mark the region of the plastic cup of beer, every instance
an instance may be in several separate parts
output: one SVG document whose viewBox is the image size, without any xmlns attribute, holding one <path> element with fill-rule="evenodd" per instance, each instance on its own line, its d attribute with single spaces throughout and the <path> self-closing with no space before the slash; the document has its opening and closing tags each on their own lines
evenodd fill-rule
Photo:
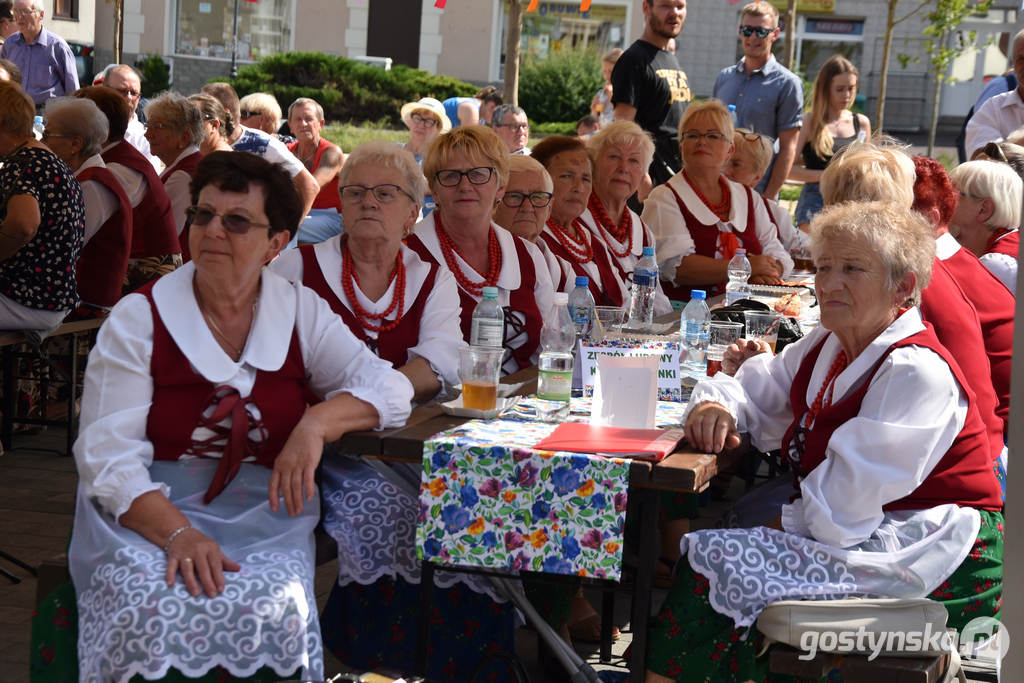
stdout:
<svg viewBox="0 0 1024 683">
<path fill-rule="evenodd" d="M 794 261 L 794 267 L 795 271 L 799 271 L 807 273 L 813 273 L 817 270 L 814 265 L 810 250 L 809 248 L 800 247 L 792 250 L 791 255 Z"/>
<path fill-rule="evenodd" d="M 462 403 L 464 408 L 484 411 L 493 410 L 496 406 L 497 390 L 504 352 L 504 348 L 485 346 L 469 346 L 460 348 L 460 378 L 462 385 Z"/>
<path fill-rule="evenodd" d="M 604 332 L 619 332 L 625 320 L 626 311 L 623 307 L 607 306 L 595 306 L 595 312 Z"/>
<path fill-rule="evenodd" d="M 709 341 L 706 353 L 707 367 L 706 372 L 707 376 L 712 377 L 722 369 L 722 362 L 725 351 L 729 345 L 736 342 L 741 337 L 744 327 L 743 323 L 712 320 L 709 326 Z"/>
<path fill-rule="evenodd" d="M 782 314 L 774 311 L 749 311 L 744 311 L 746 327 L 745 338 L 749 340 L 766 342 L 775 354 L 779 327 L 781 323 Z"/>
</svg>

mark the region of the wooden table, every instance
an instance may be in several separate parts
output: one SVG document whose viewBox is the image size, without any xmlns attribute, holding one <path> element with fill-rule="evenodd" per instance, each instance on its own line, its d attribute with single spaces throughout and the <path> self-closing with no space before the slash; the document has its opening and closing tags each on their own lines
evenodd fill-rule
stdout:
<svg viewBox="0 0 1024 683">
<path fill-rule="evenodd" d="M 718 472 L 730 469 L 739 461 L 742 452 L 738 450 L 717 455 L 698 452 L 681 443 L 679 449 L 658 463 L 635 460 L 630 465 L 630 499 L 640 514 L 639 562 L 635 579 L 632 612 L 630 621 L 633 631 L 631 669 L 635 674 L 645 671 L 648 624 L 650 617 L 654 573 L 659 554 L 658 533 L 659 491 L 702 492 Z M 468 419 L 445 414 L 438 404 L 428 404 L 415 408 L 404 427 L 376 432 L 357 432 L 346 435 L 334 444 L 341 452 L 358 453 L 387 460 L 421 464 L 424 442 L 443 431 L 463 424 Z M 537 368 L 528 368 L 503 378 L 506 384 L 526 382 L 517 393 L 523 396 L 536 393 Z M 610 658 L 611 622 L 602 620 L 602 659 Z M 425 638 L 420 637 L 418 651 L 425 646 Z M 425 662 L 426 653 L 424 648 L 421 661 Z"/>
</svg>

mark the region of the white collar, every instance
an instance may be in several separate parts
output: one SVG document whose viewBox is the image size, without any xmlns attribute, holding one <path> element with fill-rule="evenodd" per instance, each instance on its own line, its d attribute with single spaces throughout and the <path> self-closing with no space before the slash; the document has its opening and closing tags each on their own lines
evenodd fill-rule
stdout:
<svg viewBox="0 0 1024 683">
<path fill-rule="evenodd" d="M 609 240 L 615 243 L 616 249 L 624 248 L 626 243 L 620 242 L 599 226 L 596 218 L 588 207 L 580 217 L 589 230 L 603 243 Z M 630 213 L 632 229 L 632 247 L 631 254 L 638 257 L 642 256 L 644 233 L 644 225 L 640 217 L 627 206 L 625 210 Z"/>
<path fill-rule="evenodd" d="M 948 232 L 936 238 L 936 256 L 941 260 L 945 260 L 956 254 L 962 247 L 958 241 Z"/>
<path fill-rule="evenodd" d="M 93 167 L 105 168 L 106 164 L 104 163 L 100 154 L 95 154 L 86 159 L 75 172 L 76 177 L 84 171 L 85 169 Z"/>
<path fill-rule="evenodd" d="M 340 301 L 352 304 L 345 293 L 341 282 L 342 260 L 340 247 L 341 235 L 339 234 L 313 246 L 314 254 L 328 287 Z M 407 311 L 420 291 L 429 273 L 430 266 L 420 258 L 418 254 L 404 244 L 400 244 L 400 252 L 406 271 L 405 299 Z M 377 309 L 385 303 L 390 304 L 395 281 L 392 281 L 382 297 L 376 302 L 371 302 L 357 285 L 355 285 L 356 296 L 361 298 L 360 305 L 374 313 L 381 312 Z M 387 319 L 394 319 L 395 315 L 391 314 Z"/>
<path fill-rule="evenodd" d="M 199 148 L 195 145 L 190 145 L 183 150 L 166 168 L 171 168 L 184 159 L 190 156 L 195 153 L 199 153 Z"/>
<path fill-rule="evenodd" d="M 238 374 L 240 366 L 244 364 L 265 371 L 274 371 L 282 367 L 286 358 L 295 324 L 296 306 L 296 287 L 283 278 L 266 269 L 262 271 L 260 296 L 255 319 L 240 360 L 236 363 L 221 348 L 204 319 L 195 299 L 192 283 L 195 273 L 195 263 L 189 262 L 158 280 L 152 289 L 153 300 L 170 335 L 198 373 L 211 382 L 220 383 L 228 381 Z"/>
<path fill-rule="evenodd" d="M 742 185 L 726 178 L 731 197 L 730 218 L 729 223 L 723 223 L 705 204 L 697 195 L 693 188 L 680 171 L 668 181 L 677 192 L 691 213 L 702 223 L 706 225 L 717 224 L 721 232 L 744 232 L 748 221 L 748 209 L 751 203 L 747 201 L 746 188 Z"/>
<path fill-rule="evenodd" d="M 1017 108 L 1024 107 L 1020 92 L 1018 88 L 1014 88 L 1012 91 L 1002 94 L 998 105 L 1002 108 Z"/>
<path fill-rule="evenodd" d="M 502 260 L 502 265 L 496 285 L 500 288 L 511 291 L 519 288 L 521 281 L 520 265 L 515 241 L 517 237 L 492 221 L 490 225 L 494 230 L 501 250 Z M 436 224 L 433 216 L 428 216 L 415 225 L 414 232 L 429 252 L 439 264 L 447 265 L 442 252 L 436 230 Z M 482 282 L 483 278 L 456 253 L 456 258 L 463 270 L 463 274 L 472 282 Z"/>
</svg>

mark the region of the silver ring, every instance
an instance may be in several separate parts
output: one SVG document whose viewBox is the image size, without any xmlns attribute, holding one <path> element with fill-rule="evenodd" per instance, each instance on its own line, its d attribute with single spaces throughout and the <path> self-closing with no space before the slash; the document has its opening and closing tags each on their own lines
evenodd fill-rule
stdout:
<svg viewBox="0 0 1024 683">
<path fill-rule="evenodd" d="M 181 563 L 190 563 L 193 561 L 192 558 L 188 557 L 184 557 L 186 558 L 182 558 Z"/>
</svg>

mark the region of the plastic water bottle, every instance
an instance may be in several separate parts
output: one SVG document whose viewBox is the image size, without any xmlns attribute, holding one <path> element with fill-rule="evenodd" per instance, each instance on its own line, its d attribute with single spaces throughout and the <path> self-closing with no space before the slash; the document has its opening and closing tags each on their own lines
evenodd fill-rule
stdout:
<svg viewBox="0 0 1024 683">
<path fill-rule="evenodd" d="M 631 297 L 627 327 L 642 330 L 650 330 L 653 323 L 654 303 L 659 277 L 659 268 L 655 258 L 654 247 L 644 247 L 641 259 L 637 262 L 632 275 Z"/>
<path fill-rule="evenodd" d="M 34 116 L 33 128 L 33 132 L 37 140 L 41 140 L 42 138 L 45 125 L 43 117 L 39 115 Z"/>
<path fill-rule="evenodd" d="M 589 289 L 589 278 L 585 276 L 577 276 L 575 280 L 575 289 L 568 295 L 568 309 L 575 327 L 577 336 L 581 338 L 589 337 L 592 329 L 595 315 L 595 301 Z"/>
<path fill-rule="evenodd" d="M 496 287 L 484 287 L 482 291 L 482 298 L 475 308 L 472 316 L 470 345 L 475 346 L 484 346 L 501 347 L 504 339 L 504 312 L 497 302 L 497 296 L 498 292 Z"/>
<path fill-rule="evenodd" d="M 567 418 L 570 410 L 570 400 L 574 369 L 574 363 L 572 350 L 576 340 L 576 330 L 568 309 L 568 294 L 563 292 L 555 292 L 553 306 L 542 327 L 540 341 L 542 349 L 538 363 L 537 419 L 546 422 L 561 422 Z"/>
<path fill-rule="evenodd" d="M 705 354 L 709 340 L 710 311 L 706 303 L 706 292 L 702 290 L 692 290 L 690 299 L 682 313 L 681 325 L 685 350 L 685 356 L 683 366 L 686 370 L 703 374 L 705 370 Z"/>
<path fill-rule="evenodd" d="M 739 127 L 738 117 L 736 107 L 737 106 L 733 104 L 726 105 L 727 106 L 733 127 L 735 129 Z"/>
<path fill-rule="evenodd" d="M 728 265 L 728 273 L 729 281 L 726 287 L 726 304 L 731 305 L 741 299 L 750 298 L 751 290 L 748 281 L 752 271 L 751 265 L 746 255 L 746 249 L 738 248 Z"/>
</svg>

